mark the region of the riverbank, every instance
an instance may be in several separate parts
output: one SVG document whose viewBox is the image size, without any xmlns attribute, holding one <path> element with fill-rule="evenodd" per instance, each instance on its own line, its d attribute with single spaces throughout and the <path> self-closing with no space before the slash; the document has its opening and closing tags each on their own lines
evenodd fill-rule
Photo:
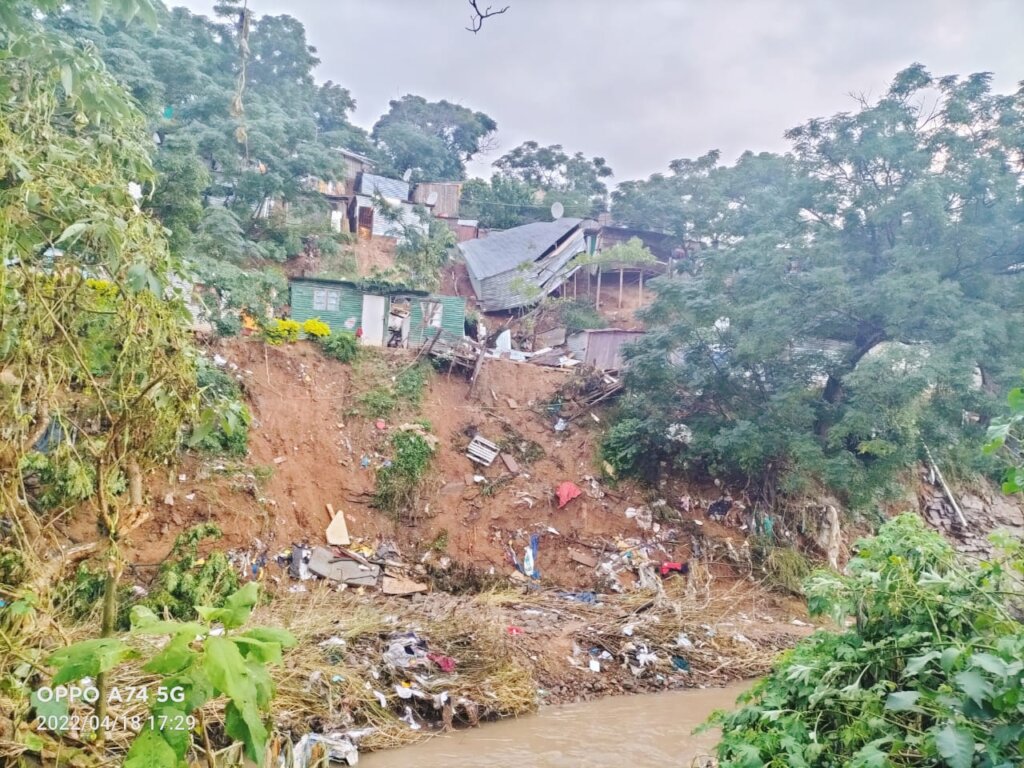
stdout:
<svg viewBox="0 0 1024 768">
<path fill-rule="evenodd" d="M 671 577 L 656 590 L 601 597 L 590 603 L 589 596 L 558 591 L 493 590 L 470 596 L 433 593 L 408 600 L 337 592 L 323 586 L 306 593 L 280 595 L 253 615 L 253 624 L 279 626 L 294 632 L 299 642 L 273 672 L 277 689 L 273 724 L 283 740 L 301 744 L 306 733 L 318 734 L 366 752 L 405 746 L 443 731 L 531 713 L 543 705 L 583 701 L 612 696 L 725 685 L 766 674 L 778 652 L 812 631 L 805 622 L 789 623 L 786 604 L 753 585 L 741 583 L 724 592 L 701 591 L 692 578 Z M 214 723 L 218 714 L 212 707 L 206 716 Z"/>
</svg>

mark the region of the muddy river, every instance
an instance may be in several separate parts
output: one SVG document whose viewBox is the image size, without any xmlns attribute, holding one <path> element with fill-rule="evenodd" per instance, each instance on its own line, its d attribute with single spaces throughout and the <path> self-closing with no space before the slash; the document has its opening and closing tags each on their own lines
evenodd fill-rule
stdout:
<svg viewBox="0 0 1024 768">
<path fill-rule="evenodd" d="M 730 709 L 748 683 L 725 688 L 685 691 L 651 695 L 616 697 L 578 704 L 545 708 L 535 715 L 504 721 L 433 738 L 425 743 L 397 750 L 361 756 L 359 764 L 365 768 L 491 768 L 498 766 L 541 768 L 615 767 L 630 766 L 657 768 L 672 766 L 690 766 L 694 758 L 710 754 L 717 737 L 714 732 L 695 736 L 691 733 L 714 709 Z"/>
</svg>

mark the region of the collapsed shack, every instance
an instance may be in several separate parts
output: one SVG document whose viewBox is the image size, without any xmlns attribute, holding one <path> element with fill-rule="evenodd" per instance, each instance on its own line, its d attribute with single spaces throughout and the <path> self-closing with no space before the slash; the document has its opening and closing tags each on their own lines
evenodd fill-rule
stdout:
<svg viewBox="0 0 1024 768">
<path fill-rule="evenodd" d="M 571 378 L 562 385 L 551 400 L 549 410 L 559 418 L 569 422 L 588 412 L 597 405 L 607 402 L 621 394 L 623 387 L 621 380 L 609 374 L 593 368 L 580 366 L 575 369 Z"/>
</svg>

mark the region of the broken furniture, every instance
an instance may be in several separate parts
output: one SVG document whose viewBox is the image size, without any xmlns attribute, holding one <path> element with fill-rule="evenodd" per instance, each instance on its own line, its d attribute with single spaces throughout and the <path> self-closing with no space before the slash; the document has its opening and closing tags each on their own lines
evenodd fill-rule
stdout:
<svg viewBox="0 0 1024 768">
<path fill-rule="evenodd" d="M 477 434 L 468 445 L 466 456 L 472 461 L 488 468 L 500 452 L 500 448 L 495 444 Z"/>
<path fill-rule="evenodd" d="M 380 566 L 368 563 L 363 563 L 347 557 L 338 557 L 328 549 L 321 547 L 315 547 L 310 554 L 308 566 L 311 572 L 324 578 L 352 586 L 376 586 L 381 570 Z"/>
</svg>

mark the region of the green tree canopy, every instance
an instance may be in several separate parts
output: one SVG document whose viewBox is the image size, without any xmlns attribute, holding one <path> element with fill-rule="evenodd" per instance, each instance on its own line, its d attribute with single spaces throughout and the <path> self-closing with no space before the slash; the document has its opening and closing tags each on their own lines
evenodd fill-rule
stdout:
<svg viewBox="0 0 1024 768">
<path fill-rule="evenodd" d="M 787 133 L 793 149 L 787 156 L 745 154 L 734 166 L 719 166 L 716 153 L 672 164 L 672 173 L 621 187 L 614 208 L 630 222 L 670 231 L 689 247 L 685 273 L 653 282 L 658 294 L 645 319 L 651 331 L 634 354 L 625 409 L 650 460 L 671 458 L 706 471 L 758 478 L 766 489 L 798 490 L 823 480 L 857 504 L 870 501 L 920 455 L 923 443 L 952 456 L 962 447 L 972 457 L 982 430 L 963 425 L 965 411 L 987 417 L 1024 362 L 1024 348 L 1012 340 L 1024 317 L 1021 301 L 1024 251 L 1021 163 L 1023 93 L 1001 96 L 991 93 L 988 75 L 934 78 L 917 64 L 900 73 L 884 96 L 854 112 L 813 120 Z M 679 422 L 692 428 L 693 440 L 685 444 L 665 439 L 664 424 Z"/>
<path fill-rule="evenodd" d="M 465 178 L 465 164 L 486 148 L 488 140 L 497 128 L 497 123 L 486 114 L 447 101 L 429 102 L 423 97 L 410 94 L 390 102 L 389 111 L 380 118 L 373 128 L 372 137 L 378 144 L 386 165 L 381 170 L 396 177 L 412 170 L 414 180 L 459 180 Z"/>
</svg>

